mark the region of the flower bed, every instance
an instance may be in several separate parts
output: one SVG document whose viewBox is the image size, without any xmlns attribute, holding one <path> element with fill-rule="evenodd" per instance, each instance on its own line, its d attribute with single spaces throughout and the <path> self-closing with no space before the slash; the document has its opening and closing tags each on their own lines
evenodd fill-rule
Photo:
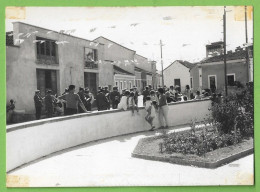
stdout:
<svg viewBox="0 0 260 192">
<path fill-rule="evenodd" d="M 234 133 L 224 134 L 220 134 L 212 127 L 206 127 L 201 130 L 200 130 L 195 133 L 195 130 L 187 131 L 180 133 L 178 133 L 164 134 L 162 143 L 160 145 L 160 150 L 161 152 L 165 152 L 169 154 L 175 153 L 190 154 L 194 154 L 199 156 L 203 155 L 208 152 L 213 151 L 217 149 L 233 145 L 241 142 L 242 138 L 239 132 L 237 132 L 236 136 Z"/>
<path fill-rule="evenodd" d="M 182 138 L 190 134 L 190 131 L 183 131 L 185 132 L 173 133 L 167 134 L 165 133 L 159 136 L 144 138 L 140 140 L 132 154 L 133 157 L 145 159 L 150 160 L 160 161 L 177 164 L 209 168 L 215 168 L 238 159 L 247 155 L 252 154 L 254 150 L 253 145 L 253 138 L 243 139 L 238 143 L 231 145 L 231 140 L 230 136 L 222 137 L 215 140 L 215 141 L 219 141 L 219 148 L 214 150 L 210 150 L 204 153 L 203 147 L 199 147 L 199 149 L 202 149 L 202 153 L 198 156 L 195 147 L 190 147 L 191 150 L 187 150 L 187 146 L 191 146 L 191 144 L 184 145 L 184 142 L 188 140 L 180 140 L 177 142 L 180 147 L 178 147 L 175 150 L 173 145 L 167 150 L 163 145 L 164 142 L 168 142 L 167 145 L 171 145 L 169 144 L 174 141 L 169 138 L 175 137 L 178 140 L 177 138 Z M 200 134 L 203 133 L 203 129 L 196 131 Z"/>
</svg>

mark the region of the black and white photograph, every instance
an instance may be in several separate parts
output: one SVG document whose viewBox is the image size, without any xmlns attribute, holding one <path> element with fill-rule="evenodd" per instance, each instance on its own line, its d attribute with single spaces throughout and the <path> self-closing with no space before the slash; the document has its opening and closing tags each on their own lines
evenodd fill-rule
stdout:
<svg viewBox="0 0 260 192">
<path fill-rule="evenodd" d="M 254 109 L 253 6 L 172 6 L 128 7 L 6 7 L 5 27 L 6 47 L 6 187 L 82 187 L 147 186 L 205 186 L 254 185 Z"/>
</svg>

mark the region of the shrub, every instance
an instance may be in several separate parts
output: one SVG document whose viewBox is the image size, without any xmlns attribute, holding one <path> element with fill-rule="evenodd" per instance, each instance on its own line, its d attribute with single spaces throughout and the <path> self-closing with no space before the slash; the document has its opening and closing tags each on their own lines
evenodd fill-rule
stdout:
<svg viewBox="0 0 260 192">
<path fill-rule="evenodd" d="M 191 133 L 193 132 L 178 133 L 170 134 L 165 137 L 164 136 L 163 143 L 164 151 L 169 154 L 176 153 L 181 153 L 185 155 L 188 154 L 193 154 L 201 156 L 208 152 L 221 148 L 229 146 L 242 141 L 242 137 L 238 132 L 235 137 L 233 132 L 229 134 L 224 134 L 220 135 L 217 133 L 213 132 L 207 133 L 205 134 L 204 132 L 200 131 L 200 132 L 196 134 L 197 135 Z"/>
<path fill-rule="evenodd" d="M 212 99 L 212 116 L 215 122 L 217 122 L 217 126 L 220 133 L 223 134 L 231 133 L 234 129 L 239 130 L 242 135 L 242 136 L 247 137 L 253 136 L 253 113 L 254 109 L 253 104 L 253 86 L 250 82 L 250 84 L 247 84 L 246 88 L 242 90 L 240 89 L 234 94 L 227 97 L 224 97 L 223 102 L 218 102 L 217 103 L 215 99 Z"/>
</svg>

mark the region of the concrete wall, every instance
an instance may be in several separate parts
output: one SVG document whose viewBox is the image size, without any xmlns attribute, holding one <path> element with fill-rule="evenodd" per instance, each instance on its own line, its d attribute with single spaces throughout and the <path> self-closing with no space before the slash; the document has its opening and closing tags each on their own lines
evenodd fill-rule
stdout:
<svg viewBox="0 0 260 192">
<path fill-rule="evenodd" d="M 112 85 L 113 87 L 114 83 L 114 72 L 113 65 L 109 62 L 104 61 L 100 64 L 99 65 L 99 86 L 105 86 Z"/>
<path fill-rule="evenodd" d="M 50 119 L 46 119 L 13 125 L 7 126 L 6 143 L 6 158 L 7 165 L 6 170 L 9 171 L 29 162 L 58 151 L 96 140 L 137 132 L 146 131 L 150 128 L 148 124 L 144 119 L 146 113 L 142 106 L 140 109 L 140 115 L 132 116 L 131 111 L 124 111 L 114 110 L 90 113 L 91 114 L 77 114 L 72 116 L 62 117 L 58 117 Z M 186 124 L 195 118 L 199 121 L 203 119 L 209 113 L 208 109 L 210 106 L 210 100 L 203 100 L 199 101 L 191 101 L 169 104 L 169 125 L 173 126 Z M 158 121 L 156 117 L 155 122 L 156 127 L 158 127 Z"/>
<path fill-rule="evenodd" d="M 200 86 L 199 85 L 199 72 L 198 65 L 194 66 L 190 71 L 190 77 L 192 77 L 193 81 L 193 87 L 191 88 L 195 93 L 198 89 L 199 91 Z"/>
<path fill-rule="evenodd" d="M 152 66 L 150 62 L 148 62 L 148 59 L 140 55 L 136 54 L 135 53 L 135 57 L 134 55 L 136 61 L 137 61 L 136 67 L 138 67 L 146 71 L 151 72 L 152 72 Z"/>
<path fill-rule="evenodd" d="M 38 33 L 33 34 L 28 38 L 21 36 L 18 38 L 23 38 L 24 42 L 18 48 L 7 46 L 6 50 L 7 66 L 7 101 L 13 98 L 16 100 L 16 109 L 20 110 L 24 110 L 28 113 L 33 113 L 35 109 L 33 100 L 34 92 L 37 88 L 37 84 L 36 69 L 50 69 L 58 71 L 58 78 L 57 87 L 59 88 L 58 93 L 60 95 L 69 84 L 75 84 L 77 87 L 84 86 L 84 47 L 88 47 L 98 49 L 98 59 L 103 60 L 103 50 L 102 45 L 97 46 L 90 46 L 90 41 L 75 37 L 54 32 L 48 34 L 46 33 L 50 30 L 42 28 L 18 22 L 14 22 L 14 39 L 17 39 L 20 32 L 24 34 L 38 31 Z M 63 45 L 61 44 L 58 45 L 58 57 L 59 63 L 49 65 L 37 62 L 36 43 L 32 43 L 36 38 L 36 36 L 49 39 L 56 41 L 68 41 L 69 43 Z M 98 73 L 98 70 L 94 71 Z"/>
<path fill-rule="evenodd" d="M 172 65 L 165 69 L 163 73 L 164 73 L 164 84 L 168 87 L 172 85 L 174 86 L 174 79 L 180 79 L 181 87 L 182 92 L 184 89 L 185 91 L 185 86 L 188 85 L 190 85 L 190 75 L 189 68 L 186 67 L 181 64 L 177 61 L 175 61 Z"/>
</svg>

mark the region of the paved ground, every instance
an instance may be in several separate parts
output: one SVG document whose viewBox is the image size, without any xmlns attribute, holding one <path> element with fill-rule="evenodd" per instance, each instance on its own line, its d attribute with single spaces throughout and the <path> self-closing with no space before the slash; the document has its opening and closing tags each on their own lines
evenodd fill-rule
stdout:
<svg viewBox="0 0 260 192">
<path fill-rule="evenodd" d="M 40 186 L 105 186 L 146 186 L 150 185 L 157 186 L 201 185 L 230 185 L 253 184 L 253 176 L 254 172 L 253 159 L 253 154 L 216 169 L 209 169 L 177 165 L 168 163 L 131 158 L 131 154 L 140 138 L 161 134 L 159 130 L 154 132 L 146 132 L 116 137 L 96 142 L 90 143 L 63 151 L 39 160 L 28 165 L 15 170 L 8 174 L 7 179 L 8 186 L 14 186 L 14 181 L 23 186 L 39 187 Z M 170 131 L 175 130 L 171 127 Z"/>
</svg>

